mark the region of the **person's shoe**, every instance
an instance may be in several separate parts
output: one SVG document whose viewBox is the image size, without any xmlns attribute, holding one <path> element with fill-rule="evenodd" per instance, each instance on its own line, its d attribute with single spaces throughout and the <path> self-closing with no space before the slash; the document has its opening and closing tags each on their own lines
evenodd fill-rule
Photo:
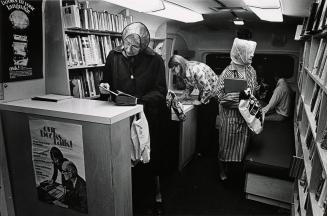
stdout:
<svg viewBox="0 0 327 216">
<path fill-rule="evenodd" d="M 220 172 L 219 175 L 220 180 L 223 181 L 227 180 L 228 177 L 227 176 L 225 172 Z"/>
<path fill-rule="evenodd" d="M 164 210 L 163 203 L 161 202 L 155 202 L 154 209 L 154 215 L 159 216 L 159 215 L 163 215 L 164 214 Z"/>
</svg>

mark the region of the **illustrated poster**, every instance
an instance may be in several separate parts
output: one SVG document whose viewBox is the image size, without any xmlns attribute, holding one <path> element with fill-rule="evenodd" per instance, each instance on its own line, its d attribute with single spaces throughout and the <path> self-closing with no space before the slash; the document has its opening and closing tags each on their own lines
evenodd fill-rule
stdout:
<svg viewBox="0 0 327 216">
<path fill-rule="evenodd" d="M 35 178 L 38 195 L 39 200 L 65 208 L 71 208 L 81 212 L 87 213 L 87 203 L 86 184 L 83 147 L 82 132 L 82 126 L 74 124 L 60 122 L 40 119 L 30 118 L 29 123 L 32 147 L 32 155 Z"/>
<path fill-rule="evenodd" d="M 43 38 L 42 0 L 0 0 L 0 31 L 1 35 L 0 37 L 1 41 L 0 48 L 1 46 L 0 55 L 2 59 L 1 65 L 2 77 L 3 81 L 6 82 L 43 78 Z"/>
</svg>

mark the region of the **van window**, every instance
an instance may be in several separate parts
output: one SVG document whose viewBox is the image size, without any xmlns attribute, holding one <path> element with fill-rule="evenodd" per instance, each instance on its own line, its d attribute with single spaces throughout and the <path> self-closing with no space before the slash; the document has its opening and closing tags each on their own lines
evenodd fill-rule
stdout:
<svg viewBox="0 0 327 216">
<path fill-rule="evenodd" d="M 256 69 L 258 78 L 262 75 L 265 81 L 272 84 L 273 82 L 273 70 L 281 70 L 283 73 L 286 79 L 293 77 L 295 60 L 291 55 L 285 54 L 264 54 L 256 53 L 253 59 L 252 66 Z M 214 70 L 217 75 L 220 75 L 226 66 L 230 64 L 230 53 L 211 53 L 206 56 L 206 64 Z"/>
</svg>

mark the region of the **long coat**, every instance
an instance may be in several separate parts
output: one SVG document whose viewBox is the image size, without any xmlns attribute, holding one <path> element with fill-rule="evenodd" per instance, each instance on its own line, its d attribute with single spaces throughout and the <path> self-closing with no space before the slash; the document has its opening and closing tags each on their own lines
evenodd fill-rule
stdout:
<svg viewBox="0 0 327 216">
<path fill-rule="evenodd" d="M 136 56 L 127 58 L 122 55 L 122 47 L 118 47 L 110 52 L 107 58 L 102 82 L 106 82 L 110 84 L 110 89 L 114 91 L 119 90 L 137 97 L 139 102 L 144 105 L 144 111 L 149 124 L 151 148 L 151 156 L 150 163 L 153 171 L 157 173 L 162 171 L 167 150 L 165 137 L 168 137 L 165 133 L 169 119 L 169 110 L 166 106 L 165 98 L 167 93 L 167 89 L 165 77 L 165 68 L 163 59 L 156 53 L 152 49 L 148 48 L 143 51 Z"/>
</svg>

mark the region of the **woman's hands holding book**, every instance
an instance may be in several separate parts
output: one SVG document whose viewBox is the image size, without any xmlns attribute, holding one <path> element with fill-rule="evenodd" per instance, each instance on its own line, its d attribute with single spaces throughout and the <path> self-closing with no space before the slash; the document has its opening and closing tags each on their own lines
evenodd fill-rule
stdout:
<svg viewBox="0 0 327 216">
<path fill-rule="evenodd" d="M 99 88 L 101 94 L 110 94 L 110 90 L 109 92 L 110 88 L 110 85 L 107 83 L 100 83 Z"/>
<path fill-rule="evenodd" d="M 220 101 L 220 104 L 225 107 L 232 108 L 237 108 L 239 103 L 239 94 L 241 93 L 237 92 L 230 92 L 232 93 L 227 93 L 224 95 Z"/>
</svg>

